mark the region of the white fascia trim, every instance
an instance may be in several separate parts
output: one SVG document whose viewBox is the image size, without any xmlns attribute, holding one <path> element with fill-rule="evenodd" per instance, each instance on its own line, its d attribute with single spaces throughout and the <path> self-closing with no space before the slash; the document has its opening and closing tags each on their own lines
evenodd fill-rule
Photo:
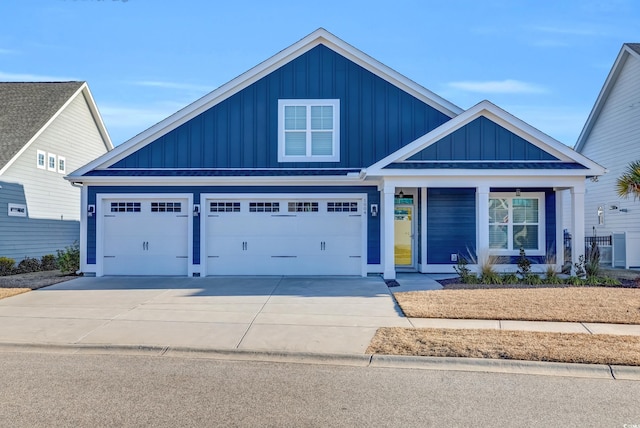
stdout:
<svg viewBox="0 0 640 428">
<path fill-rule="evenodd" d="M 89 88 L 88 84 L 84 82 L 81 88 L 85 96 L 85 100 L 87 101 L 88 105 L 93 116 L 99 131 L 104 140 L 107 151 L 110 151 L 114 149 L 114 146 L 111 139 L 107 129 L 103 121 L 97 105 Z"/>
<path fill-rule="evenodd" d="M 102 167 L 106 167 L 115 163 L 149 143 L 159 138 L 198 115 L 249 86 L 278 68 L 305 53 L 318 45 L 323 44 L 343 56 L 440 111 L 450 117 L 460 114 L 463 110 L 391 69 L 338 38 L 324 29 L 320 28 L 294 44 L 230 81 L 119 146 L 112 151 L 89 163 L 71 174 L 75 176 L 82 175 L 91 170 Z"/>
<path fill-rule="evenodd" d="M 505 176 L 501 177 L 497 176 L 476 176 L 471 179 L 466 176 L 452 175 L 450 176 L 424 177 L 410 176 L 385 177 L 382 182 L 385 186 L 394 187 L 413 187 L 440 188 L 444 187 L 461 188 L 475 188 L 479 187 L 498 188 L 520 188 L 524 189 L 536 187 L 557 189 L 570 188 L 584 189 L 585 183 L 584 177 L 578 176 Z"/>
<path fill-rule="evenodd" d="M 628 58 L 632 56 L 640 61 L 640 55 L 624 43 L 608 75 L 580 134 L 574 148 L 578 152 L 582 152 L 585 144 L 601 112 L 608 97 L 613 89 L 624 66 Z"/>
<path fill-rule="evenodd" d="M 479 117 L 483 116 L 517 135 L 531 143 L 564 161 L 573 161 L 586 166 L 589 170 L 583 171 L 584 175 L 602 175 L 607 171 L 601 166 L 523 121 L 488 101 L 484 100 L 461 114 L 369 167 L 366 174 L 379 175 L 384 167 L 394 162 L 403 161 L 416 154 Z"/>
<path fill-rule="evenodd" d="M 343 186 L 372 185 L 358 177 L 301 177 L 297 177 L 185 177 L 72 177 L 64 177 L 72 183 L 82 183 L 86 185 L 121 185 L 128 186 L 151 185 L 183 186 L 187 185 L 208 186 L 266 186 L 283 185 L 290 186 L 294 185 L 299 186 L 324 186 L 328 185 L 335 186 L 345 185 Z"/>
<path fill-rule="evenodd" d="M 453 176 L 476 177 L 501 177 L 505 176 L 518 177 L 534 177 L 534 173 L 540 174 L 546 172 L 554 176 L 568 176 L 585 178 L 588 174 L 589 170 L 581 169 L 554 170 L 546 169 L 540 169 L 536 170 L 528 169 L 434 169 L 385 169 L 378 173 L 368 173 L 367 176 L 372 178 L 409 177 L 448 177 Z"/>
</svg>

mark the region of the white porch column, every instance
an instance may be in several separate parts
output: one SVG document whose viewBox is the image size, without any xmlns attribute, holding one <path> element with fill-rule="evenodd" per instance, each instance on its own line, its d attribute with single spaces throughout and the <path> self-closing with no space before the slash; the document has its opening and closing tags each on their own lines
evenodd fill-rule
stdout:
<svg viewBox="0 0 640 428">
<path fill-rule="evenodd" d="M 421 221 L 420 234 L 419 232 L 420 240 L 419 244 L 420 246 L 421 255 L 419 263 L 419 271 L 422 273 L 426 273 L 427 259 L 427 190 L 426 186 L 421 188 L 417 188 L 421 196 L 421 204 L 420 209 Z"/>
<path fill-rule="evenodd" d="M 488 255 L 489 245 L 489 192 L 490 190 L 488 186 L 480 186 L 476 188 L 477 210 L 477 243 L 476 256 L 479 263 L 482 263 L 482 257 Z"/>
<path fill-rule="evenodd" d="M 563 228 L 564 206 L 564 191 L 561 189 L 555 189 L 555 198 L 556 208 L 555 212 L 556 226 L 555 248 L 556 256 L 556 271 L 559 272 L 564 265 L 564 232 Z"/>
<path fill-rule="evenodd" d="M 579 256 L 584 254 L 585 234 L 584 207 L 584 184 L 583 186 L 571 188 L 572 212 L 572 259 L 572 264 L 578 262 Z"/>
<path fill-rule="evenodd" d="M 381 238 L 383 273 L 383 279 L 396 279 L 395 262 L 395 254 L 394 247 L 395 243 L 394 222 L 395 218 L 394 209 L 395 186 L 390 184 L 385 183 L 383 186 L 382 205 Z"/>
<path fill-rule="evenodd" d="M 87 255 L 87 236 L 88 212 L 87 214 L 88 206 L 88 189 L 87 185 L 83 185 L 80 191 L 81 198 L 80 207 L 80 238 L 79 242 L 80 254 L 80 265 L 79 267 L 82 272 L 88 272 Z M 94 212 L 93 216 L 98 215 L 98 212 Z M 96 209 L 96 211 L 101 210 L 101 207 Z"/>
</svg>

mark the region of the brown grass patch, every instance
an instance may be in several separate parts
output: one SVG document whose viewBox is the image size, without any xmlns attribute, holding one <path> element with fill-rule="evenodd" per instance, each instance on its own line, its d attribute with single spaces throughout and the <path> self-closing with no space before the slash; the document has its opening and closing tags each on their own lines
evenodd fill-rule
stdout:
<svg viewBox="0 0 640 428">
<path fill-rule="evenodd" d="M 1 299 L 24 293 L 32 290 L 29 288 L 0 288 L 0 299 Z"/>
<path fill-rule="evenodd" d="M 571 287 L 569 288 L 458 290 L 439 290 L 395 293 L 394 295 L 407 317 L 422 318 L 484 319 L 577 322 L 590 322 L 632 324 L 640 324 L 640 289 L 632 289 L 601 287 Z"/>
<path fill-rule="evenodd" d="M 377 354 L 446 357 L 458 357 L 545 361 L 572 363 L 630 365 L 640 366 L 640 337 L 630 336 L 595 335 L 576 333 L 551 333 L 493 330 L 425 329 L 379 328 L 366 352 Z"/>
</svg>

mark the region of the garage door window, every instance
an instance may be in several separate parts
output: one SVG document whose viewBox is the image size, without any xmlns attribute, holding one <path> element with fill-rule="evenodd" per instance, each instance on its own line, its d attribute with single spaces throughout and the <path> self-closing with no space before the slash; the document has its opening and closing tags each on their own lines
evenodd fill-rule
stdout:
<svg viewBox="0 0 640 428">
<path fill-rule="evenodd" d="M 279 206 L 279 202 L 249 202 L 249 212 L 279 212 L 280 210 Z"/>
<path fill-rule="evenodd" d="M 240 202 L 210 202 L 210 212 L 240 212 Z"/>
<path fill-rule="evenodd" d="M 181 212 L 182 208 L 180 202 L 151 202 L 151 212 Z"/>
<path fill-rule="evenodd" d="M 327 202 L 327 212 L 358 212 L 358 202 Z"/>
<path fill-rule="evenodd" d="M 288 202 L 288 212 L 318 212 L 318 202 Z"/>
<path fill-rule="evenodd" d="M 110 207 L 110 212 L 141 212 L 141 202 L 111 202 Z"/>
</svg>

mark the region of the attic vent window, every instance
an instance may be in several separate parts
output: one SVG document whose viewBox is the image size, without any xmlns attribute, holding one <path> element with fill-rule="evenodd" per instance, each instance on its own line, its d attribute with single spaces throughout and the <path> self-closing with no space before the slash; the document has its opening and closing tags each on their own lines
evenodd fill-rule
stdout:
<svg viewBox="0 0 640 428">
<path fill-rule="evenodd" d="M 278 100 L 278 162 L 339 162 L 339 155 L 340 151 L 339 138 L 340 134 L 339 119 L 340 100 L 336 99 L 319 100 Z"/>
<path fill-rule="evenodd" d="M 42 169 L 46 169 L 46 152 L 39 150 L 37 150 L 37 168 Z"/>
</svg>

